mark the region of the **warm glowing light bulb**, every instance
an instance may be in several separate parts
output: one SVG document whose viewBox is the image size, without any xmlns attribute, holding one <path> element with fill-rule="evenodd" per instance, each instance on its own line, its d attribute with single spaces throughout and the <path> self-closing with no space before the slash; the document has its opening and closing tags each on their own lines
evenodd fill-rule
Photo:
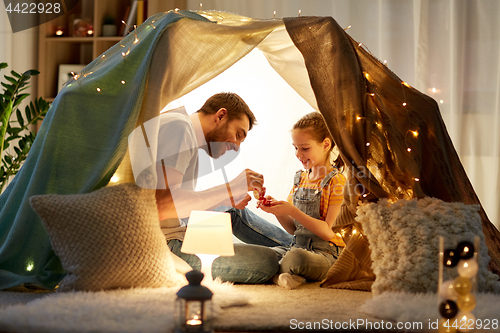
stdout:
<svg viewBox="0 0 500 333">
<path fill-rule="evenodd" d="M 360 42 L 358 45 L 358 47 L 361 47 L 363 44 Z"/>
<path fill-rule="evenodd" d="M 433 87 L 431 90 L 433 93 L 436 93 L 437 89 Z"/>
<path fill-rule="evenodd" d="M 179 11 L 179 8 L 175 8 L 174 11 L 177 12 Z"/>
<path fill-rule="evenodd" d="M 298 17 L 302 16 L 301 15 L 301 10 L 299 9 L 298 13 Z"/>
<path fill-rule="evenodd" d="M 125 81 L 123 80 L 121 80 L 121 84 L 125 84 Z"/>
<path fill-rule="evenodd" d="M 407 104 L 408 103 L 404 102 L 401 104 L 405 107 Z"/>
<path fill-rule="evenodd" d="M 470 259 L 468 260 L 460 260 L 457 269 L 458 274 L 462 277 L 469 278 L 475 277 L 478 271 L 478 265 L 475 259 Z"/>
<path fill-rule="evenodd" d="M 464 296 L 470 293 L 472 289 L 472 284 L 471 282 L 468 278 L 460 276 L 456 278 L 455 278 L 453 283 L 455 292 L 460 296 Z"/>
<path fill-rule="evenodd" d="M 119 181 L 119 177 L 115 175 L 114 174 L 110 180 L 111 182 L 115 183 Z"/>
<path fill-rule="evenodd" d="M 97 90 L 97 92 L 101 92 L 101 89 L 99 87 L 95 90 Z"/>
<path fill-rule="evenodd" d="M 407 151 L 410 152 L 411 152 L 411 148 L 407 148 Z"/>
<path fill-rule="evenodd" d="M 418 131 L 411 131 L 414 137 L 418 137 Z"/>
<path fill-rule="evenodd" d="M 357 120 L 361 120 L 362 118 L 359 116 L 356 117 Z"/>
<path fill-rule="evenodd" d="M 34 267 L 34 263 L 35 262 L 32 261 L 28 262 L 26 269 L 28 271 L 32 271 Z"/>
<path fill-rule="evenodd" d="M 457 300 L 458 297 L 454 290 L 454 281 L 452 280 L 446 280 L 448 281 L 444 281 L 441 285 L 440 294 L 444 299 L 451 300 Z"/>
<path fill-rule="evenodd" d="M 371 145 L 368 141 L 366 144 L 367 148 L 368 147 Z"/>
<path fill-rule="evenodd" d="M 460 311 L 457 315 L 456 317 L 459 327 L 459 331 L 464 333 L 472 331 L 475 327 L 476 318 L 475 317 L 472 313 L 464 311 Z"/>
<path fill-rule="evenodd" d="M 461 311 L 468 312 L 472 311 L 476 306 L 476 299 L 474 295 L 472 294 L 468 294 L 464 296 L 459 298 L 458 297 L 457 303 L 458 307 Z"/>
<path fill-rule="evenodd" d="M 383 61 L 384 65 L 387 65 L 387 60 L 385 60 Z"/>
<path fill-rule="evenodd" d="M 356 234 L 357 232 L 356 228 L 355 230 L 354 228 L 352 231 L 352 234 Z"/>
<path fill-rule="evenodd" d="M 418 178 L 414 178 L 414 181 L 419 182 L 421 180 Z"/>
<path fill-rule="evenodd" d="M 440 100 L 440 103 L 443 104 L 444 102 L 444 100 Z"/>
<path fill-rule="evenodd" d="M 277 17 L 276 16 L 276 11 L 274 11 L 273 14 L 273 18 Z"/>
</svg>

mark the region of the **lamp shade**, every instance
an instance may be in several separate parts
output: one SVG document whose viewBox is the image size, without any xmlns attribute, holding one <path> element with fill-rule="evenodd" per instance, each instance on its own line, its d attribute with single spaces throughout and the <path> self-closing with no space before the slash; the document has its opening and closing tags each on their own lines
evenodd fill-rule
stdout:
<svg viewBox="0 0 500 333">
<path fill-rule="evenodd" d="M 229 213 L 222 212 L 202 211 L 192 211 L 190 215 L 185 235 L 181 249 L 182 253 L 193 254 L 202 254 L 226 256 L 234 256 L 234 250 L 232 234 L 231 218 Z"/>
</svg>

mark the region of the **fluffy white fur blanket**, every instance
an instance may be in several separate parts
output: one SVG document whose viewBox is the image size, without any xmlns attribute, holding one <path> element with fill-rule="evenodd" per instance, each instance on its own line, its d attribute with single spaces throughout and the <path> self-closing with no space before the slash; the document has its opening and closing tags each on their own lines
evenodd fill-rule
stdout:
<svg viewBox="0 0 500 333">
<path fill-rule="evenodd" d="M 0 292 L 0 331 L 31 332 L 43 333 L 48 332 L 152 332 L 172 332 L 174 327 L 173 316 L 174 304 L 179 287 L 174 288 L 148 288 L 93 292 L 79 292 L 32 294 L 12 292 Z M 233 285 L 219 282 L 208 286 L 214 294 L 213 301 L 215 316 L 219 313 L 221 308 L 247 304 L 249 298 L 237 290 Z"/>
<path fill-rule="evenodd" d="M 381 319 L 392 322 L 392 328 L 397 327 L 397 322 L 407 326 L 405 331 L 426 332 L 437 332 L 437 328 L 436 324 L 440 318 L 438 310 L 438 301 L 437 294 L 433 293 L 421 293 L 417 294 L 402 292 L 385 292 L 368 300 L 361 306 L 360 311 Z M 476 299 L 477 303 L 476 307 L 472 312 L 476 319 L 476 323 L 482 325 L 482 329 L 476 329 L 475 332 L 490 332 L 488 333 L 500 332 L 500 295 L 492 294 L 477 294 Z M 421 323 L 421 328 L 418 327 L 417 323 Z M 410 325 L 413 326 L 410 330 Z"/>
</svg>

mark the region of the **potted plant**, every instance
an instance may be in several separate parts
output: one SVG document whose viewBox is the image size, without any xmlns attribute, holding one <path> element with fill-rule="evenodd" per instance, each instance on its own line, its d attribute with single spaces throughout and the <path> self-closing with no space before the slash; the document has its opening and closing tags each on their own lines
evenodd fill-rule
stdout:
<svg viewBox="0 0 500 333">
<path fill-rule="evenodd" d="M 117 34 L 117 29 L 114 16 L 110 15 L 111 14 L 106 14 L 103 19 L 102 31 L 102 35 L 105 36 L 116 36 Z"/>
<path fill-rule="evenodd" d="M 31 129 L 32 125 L 36 124 L 38 120 L 42 120 L 49 109 L 49 103 L 42 98 L 29 103 L 25 108 L 24 117 L 19 109 L 21 102 L 30 95 L 27 93 L 21 93 L 29 87 L 28 82 L 31 76 L 40 74 L 35 70 L 29 70 L 21 74 L 14 71 L 10 72 L 12 76 L 5 75 L 6 82 L 0 82 L 4 89 L 0 96 L 0 151 L 1 155 L 0 166 L 0 193 L 3 191 L 9 180 L 13 176 L 17 174 L 28 154 L 36 135 Z M 0 70 L 7 67 L 7 63 L 0 63 Z M 11 120 L 11 116 L 16 113 L 16 120 Z"/>
</svg>

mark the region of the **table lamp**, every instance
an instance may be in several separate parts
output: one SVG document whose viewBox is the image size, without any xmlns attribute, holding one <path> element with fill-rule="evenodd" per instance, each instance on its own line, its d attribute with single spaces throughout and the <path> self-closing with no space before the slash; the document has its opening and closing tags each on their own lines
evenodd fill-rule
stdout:
<svg viewBox="0 0 500 333">
<path fill-rule="evenodd" d="M 215 259 L 220 256 L 234 256 L 234 250 L 232 234 L 231 218 L 229 213 L 224 212 L 202 211 L 192 211 L 189 218 L 187 227 L 181 250 L 181 252 L 188 254 L 195 254 L 201 259 L 201 270 L 207 278 L 205 279 L 205 283 L 210 283 L 213 281 L 212 274 L 212 264 Z"/>
</svg>

